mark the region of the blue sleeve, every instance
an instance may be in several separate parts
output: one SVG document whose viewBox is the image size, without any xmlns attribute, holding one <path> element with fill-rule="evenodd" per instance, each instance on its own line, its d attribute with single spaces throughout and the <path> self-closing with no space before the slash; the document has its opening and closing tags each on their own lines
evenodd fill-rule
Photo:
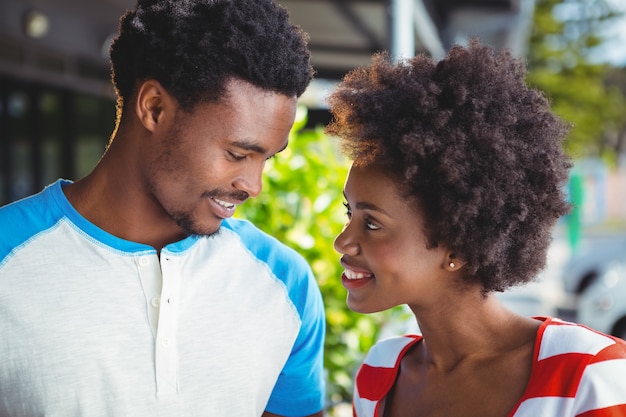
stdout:
<svg viewBox="0 0 626 417">
<path fill-rule="evenodd" d="M 301 326 L 288 359 L 276 383 L 265 410 L 281 416 L 300 417 L 316 413 L 323 409 L 325 399 L 324 356 L 325 328 L 325 315 L 321 292 L 310 267 L 304 258 L 294 250 L 281 243 L 276 239 L 262 232 L 247 221 L 229 219 L 223 222 L 223 226 L 236 231 L 252 253 L 269 266 L 277 278 L 283 282 L 290 298 L 301 319 Z"/>
<path fill-rule="evenodd" d="M 54 196 L 55 193 L 60 193 L 60 180 L 56 183 L 47 187 L 42 191 L 18 201 L 11 203 L 0 208 L 0 267 L 4 264 L 14 251 L 38 233 L 44 233 L 55 225 L 59 220 L 62 215 L 58 209 Z"/>
<path fill-rule="evenodd" d="M 325 319 L 324 308 L 319 288 L 309 269 L 305 285 L 300 290 L 306 301 L 298 309 L 301 313 L 302 325 L 290 356 L 275 386 L 265 410 L 279 415 L 293 417 L 309 415 L 316 413 L 323 409 L 325 397 L 325 386 L 323 357 L 325 334 Z"/>
</svg>

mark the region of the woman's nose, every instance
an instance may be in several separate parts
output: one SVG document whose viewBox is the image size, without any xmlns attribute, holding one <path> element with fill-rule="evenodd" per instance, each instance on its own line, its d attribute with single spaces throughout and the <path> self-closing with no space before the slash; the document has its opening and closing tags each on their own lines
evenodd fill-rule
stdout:
<svg viewBox="0 0 626 417">
<path fill-rule="evenodd" d="M 335 239 L 334 244 L 334 248 L 338 253 L 353 256 L 357 255 L 359 252 L 359 246 L 351 235 L 350 230 L 350 224 L 347 224 L 339 235 Z"/>
</svg>

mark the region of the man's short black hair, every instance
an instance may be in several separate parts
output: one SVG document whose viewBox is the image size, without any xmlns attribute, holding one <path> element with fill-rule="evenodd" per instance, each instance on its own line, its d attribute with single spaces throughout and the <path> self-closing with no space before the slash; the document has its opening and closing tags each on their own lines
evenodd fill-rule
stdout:
<svg viewBox="0 0 626 417">
<path fill-rule="evenodd" d="M 308 36 L 297 27 L 290 23 L 287 10 L 270 0 L 139 0 L 135 9 L 127 11 L 120 19 L 119 34 L 110 48 L 112 79 L 116 91 L 120 108 L 129 100 L 137 83 L 149 79 L 155 79 L 175 97 L 183 109 L 191 110 L 198 102 L 219 100 L 224 93 L 226 82 L 233 78 L 241 79 L 261 88 L 289 96 L 301 96 L 311 80 L 313 73 L 310 63 L 310 54 L 307 46 Z"/>
</svg>

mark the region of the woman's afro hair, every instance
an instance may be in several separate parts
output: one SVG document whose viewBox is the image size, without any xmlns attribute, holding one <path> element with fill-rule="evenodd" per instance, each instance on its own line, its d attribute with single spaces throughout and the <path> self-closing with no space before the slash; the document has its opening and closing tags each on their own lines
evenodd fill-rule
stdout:
<svg viewBox="0 0 626 417">
<path fill-rule="evenodd" d="M 137 83 L 147 79 L 154 79 L 161 83 L 179 102 L 182 107 L 189 110 L 202 101 L 217 101 L 224 95 L 226 82 L 233 78 L 241 79 L 263 89 L 291 96 L 300 96 L 309 84 L 313 75 L 307 43 L 309 37 L 297 27 L 291 24 L 286 10 L 271 0 L 139 0 L 136 9 L 127 11 L 120 19 L 119 32 L 110 49 L 111 63 L 111 76 L 120 102 L 127 102 Z"/>
<path fill-rule="evenodd" d="M 467 279 L 480 282 L 485 292 L 502 291 L 511 286 L 532 280 L 545 265 L 552 227 L 570 209 L 563 192 L 571 163 L 561 147 L 569 127 L 550 110 L 549 102 L 540 92 L 525 85 L 525 65 L 505 50 L 496 52 L 473 38 L 467 47 L 454 46 L 443 60 L 437 62 L 424 54 L 392 65 L 387 54 L 377 54 L 370 66 L 354 70 L 346 76 L 330 98 L 333 120 L 326 131 L 340 138 L 343 151 L 358 165 L 380 165 L 387 169 L 391 178 L 399 180 L 399 188 L 405 195 L 414 197 L 423 216 L 430 248 L 442 245 L 466 262 Z"/>
</svg>

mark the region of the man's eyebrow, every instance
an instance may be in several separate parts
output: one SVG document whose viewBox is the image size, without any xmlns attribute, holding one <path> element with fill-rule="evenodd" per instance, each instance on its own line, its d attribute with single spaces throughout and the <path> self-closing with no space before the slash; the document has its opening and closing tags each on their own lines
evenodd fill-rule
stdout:
<svg viewBox="0 0 626 417">
<path fill-rule="evenodd" d="M 231 144 L 234 146 L 246 150 L 261 154 L 266 154 L 269 152 L 265 148 L 253 142 L 244 140 L 239 140 L 241 141 L 236 141 Z M 283 147 L 275 153 L 279 153 L 286 149 L 288 144 L 288 140 Z"/>
<path fill-rule="evenodd" d="M 263 154 L 267 153 L 267 150 L 261 146 L 257 144 L 250 141 L 242 140 L 238 141 L 236 141 L 232 142 L 232 145 L 241 149 L 252 151 L 258 153 Z"/>
</svg>

